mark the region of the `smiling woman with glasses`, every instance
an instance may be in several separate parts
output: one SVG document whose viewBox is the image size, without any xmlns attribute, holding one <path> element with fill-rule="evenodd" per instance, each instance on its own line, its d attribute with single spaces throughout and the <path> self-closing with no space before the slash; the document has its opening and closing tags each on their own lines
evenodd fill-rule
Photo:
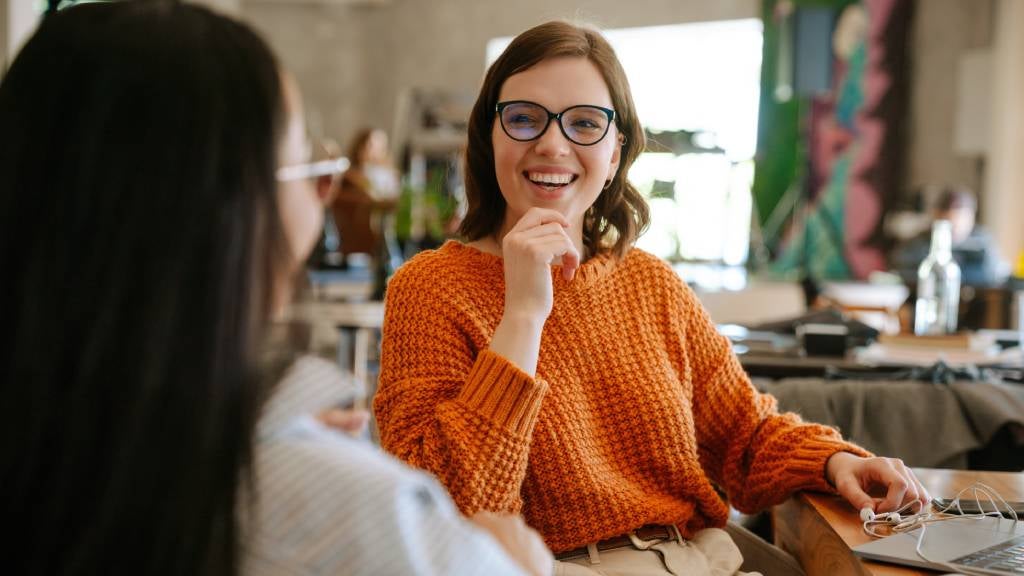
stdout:
<svg viewBox="0 0 1024 576">
<path fill-rule="evenodd" d="M 876 504 L 862 491 L 873 484 L 889 490 L 885 510 L 928 496 L 901 462 L 870 456 L 826 427 L 802 422 L 796 415 L 777 413 L 773 399 L 758 393 L 695 296 L 666 263 L 632 246 L 649 219 L 646 203 L 626 177 L 645 141 L 624 72 L 608 42 L 595 29 L 552 21 L 519 34 L 490 68 L 470 117 L 465 179 L 469 210 L 461 229 L 465 243 L 454 241 L 405 263 L 388 285 L 379 389 L 375 405 L 383 446 L 400 457 L 439 476 L 465 514 L 483 510 L 520 512 L 540 531 L 560 562 L 559 573 L 584 575 L 681 574 L 736 573 L 744 559 L 725 527 L 730 503 L 745 512 L 765 509 L 799 490 L 839 491 L 858 508 Z M 798 564 L 779 550 L 761 556 L 778 560 L 759 569 L 773 576 L 801 573 Z M 735 528 L 731 533 L 746 544 L 758 540 Z"/>
</svg>

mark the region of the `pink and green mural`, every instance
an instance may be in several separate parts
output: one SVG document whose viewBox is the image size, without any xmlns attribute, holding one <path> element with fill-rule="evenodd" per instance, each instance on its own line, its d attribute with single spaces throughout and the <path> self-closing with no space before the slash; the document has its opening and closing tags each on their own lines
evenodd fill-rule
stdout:
<svg viewBox="0 0 1024 576">
<path fill-rule="evenodd" d="M 764 0 L 765 32 L 759 135 L 754 188 L 756 215 L 772 271 L 788 276 L 828 279 L 864 278 L 873 271 L 885 269 L 885 240 L 881 231 L 883 213 L 900 196 L 905 152 L 907 82 L 906 46 L 912 9 L 911 0 L 812 1 Z M 827 51 L 822 61 L 814 59 Z"/>
</svg>

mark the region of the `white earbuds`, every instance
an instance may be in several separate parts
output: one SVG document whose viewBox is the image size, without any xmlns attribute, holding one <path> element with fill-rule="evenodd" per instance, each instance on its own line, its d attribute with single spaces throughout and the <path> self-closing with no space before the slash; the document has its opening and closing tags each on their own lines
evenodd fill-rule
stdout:
<svg viewBox="0 0 1024 576">
<path fill-rule="evenodd" d="M 897 524 L 903 520 L 901 516 L 898 512 L 890 512 L 879 514 L 875 514 L 871 508 L 865 507 L 860 510 L 860 517 L 863 522 L 887 522 Z"/>
<path fill-rule="evenodd" d="M 915 527 L 923 521 L 916 519 L 911 519 L 909 520 L 905 520 L 896 524 L 893 528 L 896 532 L 908 530 Z"/>
</svg>

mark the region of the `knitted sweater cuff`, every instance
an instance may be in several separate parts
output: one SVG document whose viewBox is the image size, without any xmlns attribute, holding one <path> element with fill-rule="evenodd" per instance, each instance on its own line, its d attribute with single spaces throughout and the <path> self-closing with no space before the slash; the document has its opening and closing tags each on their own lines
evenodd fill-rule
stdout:
<svg viewBox="0 0 1024 576">
<path fill-rule="evenodd" d="M 873 454 L 854 444 L 829 438 L 814 438 L 806 441 L 793 452 L 786 467 L 789 478 L 787 482 L 793 490 L 809 490 L 835 494 L 837 490 L 827 480 L 825 469 L 828 459 L 833 455 L 839 452 L 848 452 L 863 457 L 873 457 Z"/>
<path fill-rule="evenodd" d="M 489 350 L 483 350 L 479 355 L 458 398 L 462 403 L 515 434 L 524 436 L 531 433 L 544 396 L 548 388 L 547 384 L 531 377 L 502 356 Z"/>
</svg>

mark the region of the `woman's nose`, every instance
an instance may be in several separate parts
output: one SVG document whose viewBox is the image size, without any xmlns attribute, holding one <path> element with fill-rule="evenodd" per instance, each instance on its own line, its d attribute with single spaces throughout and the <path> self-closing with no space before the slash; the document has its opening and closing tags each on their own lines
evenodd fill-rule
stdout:
<svg viewBox="0 0 1024 576">
<path fill-rule="evenodd" d="M 535 149 L 538 154 L 554 157 L 563 156 L 569 153 L 571 149 L 571 143 L 562 132 L 557 119 L 552 118 L 545 132 L 538 138 Z"/>
</svg>

